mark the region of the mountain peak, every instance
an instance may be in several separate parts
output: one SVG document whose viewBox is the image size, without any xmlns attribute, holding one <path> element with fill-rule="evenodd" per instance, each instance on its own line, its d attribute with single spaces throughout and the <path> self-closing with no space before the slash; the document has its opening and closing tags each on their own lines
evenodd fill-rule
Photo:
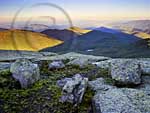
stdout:
<svg viewBox="0 0 150 113">
<path fill-rule="evenodd" d="M 122 32 L 116 29 L 104 27 L 103 26 L 95 29 L 94 30 L 103 32 L 115 34 L 116 33 L 118 33 Z"/>
</svg>

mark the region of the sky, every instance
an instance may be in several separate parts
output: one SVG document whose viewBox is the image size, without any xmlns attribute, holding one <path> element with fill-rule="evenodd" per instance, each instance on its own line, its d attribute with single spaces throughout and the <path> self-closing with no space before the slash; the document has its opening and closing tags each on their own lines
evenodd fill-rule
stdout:
<svg viewBox="0 0 150 113">
<path fill-rule="evenodd" d="M 60 25 L 61 24 L 70 24 L 69 18 L 70 19 L 72 23 L 78 26 L 87 26 L 96 25 L 94 26 L 110 21 L 118 21 L 146 19 L 150 19 L 150 0 L 0 0 L 0 24 L 5 23 L 12 23 L 13 20 L 16 16 L 15 23 L 23 23 L 21 22 L 28 23 L 48 23 L 49 25 L 56 24 Z"/>
</svg>

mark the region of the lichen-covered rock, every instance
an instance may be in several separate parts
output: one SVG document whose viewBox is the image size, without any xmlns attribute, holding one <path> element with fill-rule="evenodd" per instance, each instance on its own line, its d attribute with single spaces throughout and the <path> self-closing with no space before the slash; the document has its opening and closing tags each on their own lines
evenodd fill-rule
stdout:
<svg viewBox="0 0 150 113">
<path fill-rule="evenodd" d="M 136 88 L 144 91 L 148 93 L 149 95 L 150 93 L 150 76 L 149 75 L 147 76 L 142 76 L 142 84 L 140 86 L 136 87 Z"/>
<path fill-rule="evenodd" d="M 95 65 L 100 68 L 109 70 L 110 69 L 110 65 L 112 60 L 104 60 L 106 61 L 95 62 L 91 64 Z"/>
<path fill-rule="evenodd" d="M 150 76 L 150 61 L 146 61 L 142 60 L 140 62 L 141 69 L 143 74 L 149 74 Z"/>
<path fill-rule="evenodd" d="M 149 113 L 150 111 L 150 95 L 149 95 L 142 91 L 134 89 L 130 89 L 126 88 L 119 89 L 115 88 L 117 89 L 113 89 L 107 90 L 108 91 L 102 93 L 100 92 L 95 95 L 93 101 L 94 109 L 94 113 Z"/>
<path fill-rule="evenodd" d="M 71 80 L 70 79 L 65 83 L 67 84 L 64 84 L 62 91 L 62 96 L 60 100 L 62 101 L 60 102 L 68 102 L 76 105 L 82 102 L 82 99 L 87 87 L 88 82 L 88 78 L 85 78 L 80 75 L 81 74 L 76 74 L 76 76 L 75 74 Z"/>
<path fill-rule="evenodd" d="M 116 59 L 112 61 L 111 64 L 111 73 L 112 79 L 116 80 L 119 83 L 125 85 L 131 84 L 135 84 L 136 85 L 141 83 L 141 69 L 139 64 L 140 63 L 135 60 L 125 59 Z"/>
<path fill-rule="evenodd" d="M 122 91 L 130 100 L 141 112 L 142 113 L 150 113 L 150 93 L 148 93 L 144 91 L 140 90 L 132 89 L 123 88 Z"/>
<path fill-rule="evenodd" d="M 85 58 L 91 60 L 95 62 L 98 61 L 102 61 L 110 59 L 109 57 L 100 56 L 86 55 L 78 53 L 72 52 L 64 54 L 54 56 L 46 57 L 40 57 L 36 59 L 41 60 L 51 60 L 52 61 L 57 60 L 55 61 L 60 60 L 70 60 L 71 61 L 78 58 Z"/>
<path fill-rule="evenodd" d="M 64 87 L 64 86 L 67 82 L 72 80 L 72 78 L 65 78 L 57 81 L 57 85 L 62 88 Z"/>
<path fill-rule="evenodd" d="M 150 74 L 150 60 L 148 59 L 127 59 L 130 60 L 134 60 L 135 62 L 139 62 L 141 68 L 142 74 Z M 92 64 L 97 66 L 98 67 L 105 69 L 110 69 L 111 67 L 111 62 L 115 60 L 112 59 L 110 59 L 108 60 L 96 62 L 93 62 Z M 127 60 L 125 59 L 115 59 L 118 60 Z"/>
<path fill-rule="evenodd" d="M 92 64 L 93 62 L 107 60 L 110 58 L 99 56 L 86 55 L 78 54 L 72 54 L 72 56 L 75 55 L 77 55 L 73 57 L 75 58 L 73 59 L 67 64 L 78 65 L 81 67 L 83 67 L 89 64 Z"/>
<path fill-rule="evenodd" d="M 92 60 L 100 60 L 98 61 L 102 60 L 100 61 L 106 60 L 111 58 L 108 57 L 100 56 L 86 55 L 78 53 L 72 52 L 68 53 L 62 55 L 59 55 L 58 58 L 67 59 L 74 60 L 72 59 L 81 58 L 86 58 Z"/>
<path fill-rule="evenodd" d="M 49 69 L 60 69 L 65 67 L 65 65 L 61 60 L 59 61 L 54 61 L 49 64 Z"/>
<path fill-rule="evenodd" d="M 97 92 L 98 91 L 106 91 L 113 88 L 117 88 L 114 86 L 108 85 L 104 79 L 105 78 L 97 78 L 97 79 L 93 81 L 89 81 L 89 83 L 88 83 L 90 88 L 95 91 Z"/>
<path fill-rule="evenodd" d="M 68 63 L 68 65 L 77 65 L 81 67 L 81 68 L 89 64 L 91 64 L 92 60 L 91 62 L 89 59 L 82 57 L 84 58 L 78 58 L 73 60 Z"/>
<path fill-rule="evenodd" d="M 33 63 L 26 59 L 20 59 L 18 60 L 11 65 L 11 69 L 10 70 L 12 74 L 13 77 L 20 82 L 22 88 L 26 88 L 31 85 L 35 82 L 40 79 L 40 73 L 39 68 L 37 64 L 33 64 Z"/>
</svg>

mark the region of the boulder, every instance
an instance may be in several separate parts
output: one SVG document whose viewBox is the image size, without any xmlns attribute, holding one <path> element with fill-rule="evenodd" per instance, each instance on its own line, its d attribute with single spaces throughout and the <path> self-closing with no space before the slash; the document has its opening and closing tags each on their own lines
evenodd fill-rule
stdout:
<svg viewBox="0 0 150 113">
<path fill-rule="evenodd" d="M 94 96 L 93 101 L 94 113 L 149 113 L 150 111 L 150 95 L 149 95 L 142 91 L 134 89 L 130 89 L 126 88 L 119 89 L 115 88 L 116 89 L 111 89 L 104 92 L 103 93 L 99 92 Z"/>
<path fill-rule="evenodd" d="M 132 85 L 137 85 L 141 83 L 141 70 L 139 62 L 135 61 L 137 60 L 125 59 L 116 59 L 112 61 L 111 64 L 111 73 L 112 79 L 113 79 L 119 83 L 119 84 L 124 85 L 129 85 L 134 84 Z"/>
<path fill-rule="evenodd" d="M 76 59 L 75 59 L 69 62 L 68 65 L 77 65 L 81 67 L 81 68 L 87 65 L 92 63 L 93 62 L 86 58 L 78 58 Z"/>
<path fill-rule="evenodd" d="M 134 61 L 139 62 L 141 68 L 142 74 L 150 74 L 150 59 L 146 59 L 142 58 L 144 59 L 128 59 L 129 60 L 136 60 Z M 108 59 L 110 60 L 100 61 L 91 63 L 94 65 L 95 65 L 100 68 L 106 69 L 110 69 L 111 67 L 111 62 L 115 60 L 112 59 Z M 123 59 L 121 60 L 127 60 L 125 59 Z M 118 59 L 120 60 L 122 59 L 120 59 Z"/>
<path fill-rule="evenodd" d="M 145 91 L 134 89 L 123 88 L 122 90 L 121 88 L 122 91 L 130 100 L 141 112 L 142 113 L 150 113 L 150 92 L 148 93 Z"/>
<path fill-rule="evenodd" d="M 64 87 L 64 86 L 67 82 L 72 80 L 72 78 L 65 78 L 57 81 L 57 85 L 62 88 Z"/>
<path fill-rule="evenodd" d="M 94 60 L 99 61 L 97 60 L 101 61 L 106 60 L 111 58 L 108 57 L 100 56 L 86 55 L 78 53 L 72 52 L 68 53 L 62 55 L 59 55 L 58 58 L 63 59 L 68 59 L 72 60 L 78 58 L 86 58 L 92 60 Z"/>
<path fill-rule="evenodd" d="M 40 73 L 39 68 L 37 64 L 33 64 L 33 63 L 26 59 L 20 59 L 18 60 L 12 64 L 10 70 L 12 74 L 13 77 L 20 82 L 22 88 L 26 88 L 31 85 L 35 82 L 39 80 L 40 78 Z"/>
<path fill-rule="evenodd" d="M 49 69 L 60 69 L 65 67 L 65 65 L 61 60 L 59 61 L 54 61 L 49 64 Z"/>
<path fill-rule="evenodd" d="M 109 70 L 110 69 L 110 65 L 112 60 L 104 60 L 106 61 L 94 62 L 92 64 L 100 68 Z"/>
<path fill-rule="evenodd" d="M 73 59 L 67 64 L 76 65 L 80 65 L 78 66 L 83 67 L 89 64 L 93 64 L 95 62 L 100 61 L 104 61 L 109 59 L 111 59 L 107 57 L 97 56 L 88 55 L 76 54 L 78 56 L 75 57 L 74 55 L 74 59 Z"/>
<path fill-rule="evenodd" d="M 136 88 L 142 90 L 144 91 L 148 93 L 146 94 L 150 94 L 150 76 L 142 76 L 142 84 Z"/>
<path fill-rule="evenodd" d="M 97 78 L 97 79 L 93 81 L 89 81 L 88 84 L 91 89 L 97 92 L 100 91 L 106 91 L 113 88 L 117 88 L 114 86 L 112 86 L 106 83 L 107 82 L 103 79 L 105 78 Z"/>
<path fill-rule="evenodd" d="M 148 60 L 149 61 L 144 60 L 146 61 L 142 60 L 140 61 L 141 71 L 142 69 L 142 74 L 149 74 L 150 76 L 150 61 Z"/>
<path fill-rule="evenodd" d="M 64 103 L 65 102 L 67 102 L 77 105 L 82 102 L 83 96 L 86 90 L 88 83 L 88 78 L 85 78 L 80 75 L 81 74 L 77 74 L 73 76 L 71 80 L 69 78 L 68 80 L 64 85 L 62 89 L 62 96 L 60 100 L 60 101 Z"/>
</svg>

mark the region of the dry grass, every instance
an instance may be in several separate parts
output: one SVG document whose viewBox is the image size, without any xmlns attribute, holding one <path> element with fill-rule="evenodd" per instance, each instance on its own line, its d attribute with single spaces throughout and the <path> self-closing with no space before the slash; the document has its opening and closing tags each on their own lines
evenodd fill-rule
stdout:
<svg viewBox="0 0 150 113">
<path fill-rule="evenodd" d="M 123 32 L 129 34 L 133 34 L 133 35 L 143 39 L 149 39 L 150 38 L 150 34 L 142 32 L 143 31 L 139 32 L 136 32 L 135 30 L 135 32 L 129 29 L 127 30 L 123 30 Z"/>
<path fill-rule="evenodd" d="M 72 31 L 80 35 L 83 34 L 90 32 L 91 30 L 82 29 L 77 27 L 70 27 L 68 30 Z"/>
<path fill-rule="evenodd" d="M 139 32 L 134 35 L 143 39 L 149 39 L 150 38 L 150 34 L 148 34 L 143 32 Z"/>
<path fill-rule="evenodd" d="M 16 50 L 33 51 L 38 51 L 45 48 L 50 47 L 52 47 L 60 44 L 63 43 L 62 41 L 55 39 L 51 37 L 47 37 L 47 36 L 40 33 L 30 32 L 30 31 L 14 30 L 7 30 L 5 31 L 1 31 L 0 34 L 0 50 Z"/>
</svg>

